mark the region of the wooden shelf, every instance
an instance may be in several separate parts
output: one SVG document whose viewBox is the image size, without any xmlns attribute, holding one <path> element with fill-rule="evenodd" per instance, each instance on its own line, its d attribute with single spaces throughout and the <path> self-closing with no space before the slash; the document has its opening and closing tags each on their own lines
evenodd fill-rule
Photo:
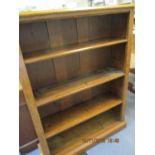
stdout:
<svg viewBox="0 0 155 155">
<path fill-rule="evenodd" d="M 99 48 L 115 45 L 128 42 L 127 41 L 127 39 L 110 39 L 112 40 L 100 41 L 91 41 L 88 43 L 84 43 L 73 45 L 72 45 L 65 47 L 57 49 L 45 50 L 44 51 L 42 50 L 34 52 L 30 52 L 24 55 L 24 59 L 26 64 L 29 64 L 49 59 L 60 57 L 72 54 L 82 52 Z"/>
<path fill-rule="evenodd" d="M 113 80 L 124 76 L 124 73 L 120 70 L 119 70 L 112 68 L 108 68 L 94 73 L 88 76 L 76 79 L 59 86 L 60 85 L 50 88 L 51 87 L 41 89 L 37 91 L 36 96 L 36 102 L 38 107 L 60 99 L 68 96 L 79 92 L 96 86 Z"/>
<path fill-rule="evenodd" d="M 108 112 L 102 114 L 98 116 L 93 118 L 88 121 L 66 131 L 67 132 L 62 132 L 62 133 L 48 140 L 48 142 L 51 152 L 51 154 L 56 155 L 63 155 L 68 154 L 72 155 L 75 154 L 80 153 L 93 146 L 94 145 L 95 145 L 113 133 L 118 131 L 126 125 L 126 122 L 122 121 L 118 121 L 118 115 L 112 111 L 108 111 Z"/>
<path fill-rule="evenodd" d="M 43 119 L 43 125 L 45 130 L 45 134 L 46 138 L 49 138 L 66 130 L 81 123 L 106 111 L 122 103 L 121 99 L 118 98 L 111 95 L 105 94 L 107 95 L 97 97 L 84 103 L 79 104 L 68 109 L 64 111 L 56 113 L 56 114 L 48 116 Z"/>
</svg>

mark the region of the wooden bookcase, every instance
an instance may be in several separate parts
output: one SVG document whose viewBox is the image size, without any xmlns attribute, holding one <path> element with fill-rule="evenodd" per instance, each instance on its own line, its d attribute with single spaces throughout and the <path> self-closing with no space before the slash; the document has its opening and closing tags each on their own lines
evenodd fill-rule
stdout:
<svg viewBox="0 0 155 155">
<path fill-rule="evenodd" d="M 20 14 L 20 78 L 28 106 L 35 128 L 44 155 L 68 155 L 79 154 L 101 141 L 114 132 L 118 131 L 126 125 L 125 118 L 125 105 L 127 90 L 131 43 L 131 35 L 133 23 L 133 18 L 134 4 L 125 5 L 97 8 L 93 8 L 85 10 L 70 10 L 31 12 L 24 12 Z M 91 142 L 94 138 L 95 142 Z"/>
</svg>

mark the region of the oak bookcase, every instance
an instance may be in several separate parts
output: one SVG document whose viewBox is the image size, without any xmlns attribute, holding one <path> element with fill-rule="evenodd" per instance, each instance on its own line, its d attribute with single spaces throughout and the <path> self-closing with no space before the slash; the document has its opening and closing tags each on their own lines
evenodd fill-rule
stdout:
<svg viewBox="0 0 155 155">
<path fill-rule="evenodd" d="M 125 117 L 125 104 L 127 92 L 129 64 L 130 60 L 131 42 L 131 35 L 133 23 L 134 4 L 127 5 L 122 5 L 96 8 L 92 8 L 81 10 L 36 11 L 20 13 L 20 25 L 19 29 L 20 33 L 20 78 L 25 96 L 35 129 L 44 155 L 70 155 L 79 154 L 103 140 L 108 136 L 126 126 Z M 90 141 L 95 138 L 95 142 Z"/>
</svg>

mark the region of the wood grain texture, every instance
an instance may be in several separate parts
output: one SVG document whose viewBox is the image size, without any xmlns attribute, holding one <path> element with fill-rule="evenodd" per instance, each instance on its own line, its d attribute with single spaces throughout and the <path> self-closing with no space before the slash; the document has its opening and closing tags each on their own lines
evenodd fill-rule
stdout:
<svg viewBox="0 0 155 155">
<path fill-rule="evenodd" d="M 98 116 L 93 119 L 90 120 L 85 123 L 80 124 L 82 125 L 76 126 L 76 127 L 61 133 L 61 134 L 50 139 L 49 140 L 49 145 L 51 148 L 51 153 L 53 153 L 55 155 L 63 155 L 68 154 L 73 155 L 82 153 L 82 152 L 91 147 L 102 141 L 104 139 L 111 134 L 119 130 L 125 126 L 127 124 L 123 121 L 118 121 L 118 117 L 115 116 L 113 112 L 109 111 L 108 113 L 105 113 Z"/>
<path fill-rule="evenodd" d="M 77 43 L 76 23 L 76 20 L 72 19 L 65 19 L 67 20 L 62 20 L 48 21 L 47 24 L 48 28 L 49 36 L 50 47 L 53 49 L 63 47 L 67 45 L 71 45 Z M 54 64 L 56 79 L 57 79 L 57 83 L 60 83 L 68 80 L 77 76 L 78 74 L 79 67 L 78 62 L 79 64 L 79 58 L 77 54 L 73 55 L 72 55 L 65 57 L 55 57 L 54 61 L 53 59 Z M 70 97 L 68 97 L 64 99 L 60 101 L 59 100 L 60 108 L 61 110 L 65 109 L 65 108 L 70 106 L 72 103 L 72 98 Z M 72 65 L 72 66 L 70 65 L 71 63 Z M 61 73 L 60 71 L 61 69 Z M 68 33 L 69 32 L 71 33 Z"/>
<path fill-rule="evenodd" d="M 29 110 L 28 110 L 24 95 L 21 89 L 19 92 L 19 149 L 20 153 L 26 153 L 33 150 L 33 149 L 37 148 L 37 142 L 39 141 L 36 141 L 37 138 L 34 127 L 31 116 L 30 115 Z"/>
<path fill-rule="evenodd" d="M 36 51 L 46 49 L 50 48 L 49 47 L 48 33 L 47 29 L 46 22 L 41 22 L 39 23 L 34 23 L 30 24 L 32 23 L 26 24 L 20 24 L 19 29 L 19 35 L 20 45 L 23 53 L 29 53 L 31 51 Z"/>
<path fill-rule="evenodd" d="M 77 105 L 70 108 L 60 113 L 60 112 L 50 116 L 46 117 L 43 119 L 43 123 L 45 131 L 46 138 L 49 138 L 72 127 L 77 125 L 88 120 L 97 115 L 101 114 L 101 113 L 111 109 L 112 108 L 120 104 L 121 104 L 121 100 L 119 98 L 106 94 L 104 97 L 104 95 L 88 101 Z"/>
<path fill-rule="evenodd" d="M 43 21 L 51 19 L 62 19 L 66 18 L 79 17 L 100 15 L 113 14 L 129 12 L 131 8 L 134 8 L 134 4 L 130 3 L 132 4 L 121 5 L 100 7 L 94 7 L 86 9 L 82 9 L 76 10 L 77 9 L 71 10 L 73 9 L 61 10 L 54 10 L 38 11 L 22 12 L 20 13 L 20 17 L 19 19 L 20 23 L 24 23 L 33 22 Z"/>
<path fill-rule="evenodd" d="M 121 70 L 125 69 L 124 68 L 125 62 L 125 53 L 126 43 L 124 44 L 113 46 L 111 48 L 111 59 L 113 63 L 111 63 L 111 67 L 117 68 Z"/>
<path fill-rule="evenodd" d="M 67 69 L 67 61 L 65 57 L 62 57 L 54 59 L 55 68 L 55 72 L 58 83 L 60 83 L 64 81 L 67 81 L 69 77 L 68 78 Z M 59 110 L 64 109 L 64 104 L 67 108 L 69 103 L 70 105 L 71 101 L 71 97 L 66 98 L 64 100 L 58 101 L 57 100 L 57 104 L 59 104 L 59 109 L 61 109 Z"/>
<path fill-rule="evenodd" d="M 24 154 L 29 152 L 37 148 L 38 143 L 38 139 L 37 138 L 19 147 L 19 149 L 20 153 Z"/>
<path fill-rule="evenodd" d="M 27 70 L 31 84 L 34 91 L 38 89 L 49 85 L 54 84 L 57 82 L 55 71 L 55 69 L 54 62 L 51 60 L 46 60 L 48 61 L 39 62 L 25 66 L 27 67 Z"/>
<path fill-rule="evenodd" d="M 67 99 L 65 99 L 69 97 L 67 97 L 64 98 L 51 103 L 47 104 L 46 106 L 42 106 L 38 108 L 39 110 L 39 112 L 41 116 L 41 118 L 43 118 L 47 116 L 52 115 L 58 112 L 60 112 L 66 110 L 71 107 L 82 103 L 97 97 L 97 96 L 101 96 L 105 93 L 109 92 L 111 88 L 110 87 L 111 83 L 105 83 L 107 84 L 100 85 L 96 87 L 91 88 L 78 93 L 74 94 L 70 96 L 68 96 L 71 97 L 70 104 L 69 102 L 66 106 Z"/>
<path fill-rule="evenodd" d="M 74 19 L 68 19 L 64 20 L 56 20 L 48 21 L 47 24 L 49 36 L 50 46 L 52 48 L 60 47 L 62 46 L 74 44 L 77 42 L 76 23 L 76 20 Z M 71 33 L 68 33 L 69 32 Z"/>
<path fill-rule="evenodd" d="M 78 44 L 87 44 L 89 40 L 89 21 L 88 23 L 89 19 L 88 17 L 85 17 L 81 18 L 77 18 L 76 23 L 77 21 L 77 26 L 78 40 Z M 91 58 L 90 54 L 88 54 L 87 49 L 85 53 L 84 51 L 79 53 L 80 63 L 80 74 L 83 75 L 90 72 Z M 91 88 L 90 89 L 86 89 L 88 90 L 82 92 L 77 96 L 79 101 L 83 102 L 87 100 L 88 99 L 89 99 L 93 96 Z M 96 50 L 92 50 L 90 51 L 94 51 Z M 85 47 L 84 49 L 86 49 Z"/>
<path fill-rule="evenodd" d="M 20 16 L 20 41 L 22 52 L 20 57 L 21 69 L 21 80 L 25 96 L 29 104 L 29 108 L 35 128 L 45 155 L 54 154 L 62 155 L 67 154 L 76 155 L 96 144 L 85 143 L 80 139 L 87 138 L 97 138 L 97 142 L 116 131 L 125 126 L 125 104 L 127 88 L 131 46 L 131 35 L 133 20 L 133 14 L 134 4 L 112 6 L 82 10 L 69 10 L 47 11 L 23 13 Z M 108 105 L 100 103 L 94 106 L 87 104 L 94 101 L 96 97 L 107 93 L 113 96 L 117 96 L 123 103 L 117 106 L 115 100 L 111 101 Z M 48 121 L 49 116 L 51 121 L 49 127 L 45 127 L 44 122 Z M 45 135 L 41 121 L 42 117 L 46 134 Z M 114 68 L 106 72 L 106 68 Z M 87 109 L 87 114 L 81 109 Z M 112 111 L 107 109 L 113 107 Z M 71 116 L 73 113 L 75 120 Z M 99 114 L 104 111 L 107 113 Z M 73 109 L 77 106 L 80 108 Z M 60 120 L 59 115 L 62 115 Z M 100 104 L 99 108 L 96 107 Z M 64 122 L 68 119 L 67 123 Z"/>
<path fill-rule="evenodd" d="M 38 106 L 42 106 L 49 103 L 50 102 L 52 102 L 62 98 L 76 93 L 93 87 L 99 85 L 113 80 L 118 78 L 123 77 L 124 73 L 120 71 L 116 70 L 110 69 L 112 71 L 107 71 L 105 70 L 98 73 L 94 75 L 83 78 L 78 79 L 68 83 L 53 88 L 49 88 L 41 89 L 41 90 L 37 92 L 37 97 L 36 102 Z"/>
<path fill-rule="evenodd" d="M 88 51 L 99 48 L 115 45 L 123 43 L 125 43 L 128 41 L 125 39 L 113 39 L 111 40 L 104 40 L 94 41 L 86 43 L 83 43 L 66 47 L 64 49 L 64 47 L 62 48 L 50 50 L 42 50 L 32 53 L 28 53 L 24 55 L 24 59 L 26 64 L 34 63 L 40 61 L 51 59 L 59 57 L 61 57 L 77 53 L 83 54 L 83 52 Z M 82 40 L 83 42 L 83 39 Z"/>
<path fill-rule="evenodd" d="M 127 32 L 128 22 L 128 18 L 129 14 L 127 13 L 125 14 L 120 14 L 119 16 L 117 15 L 112 15 L 111 18 L 111 26 L 112 24 L 111 29 L 111 34 L 113 35 L 111 35 L 113 39 L 116 38 L 120 37 L 121 38 L 126 38 Z"/>
<path fill-rule="evenodd" d="M 43 150 L 44 154 L 49 155 L 50 155 L 50 153 L 47 142 L 44 135 L 44 131 L 42 126 L 39 114 L 37 110 L 37 109 L 35 101 L 32 90 L 31 86 L 27 73 L 25 65 L 23 59 L 21 51 L 21 49 L 19 49 L 20 59 L 20 79 L 23 89 L 23 93 L 24 93 L 27 104 L 32 118 L 32 120 L 34 124 L 35 129 L 39 140 L 43 148 Z"/>
<path fill-rule="evenodd" d="M 126 44 L 125 55 L 124 65 L 123 69 L 125 73 L 125 77 L 123 83 L 123 87 L 122 94 L 123 104 L 121 112 L 121 120 L 125 120 L 125 111 L 126 105 L 125 103 L 127 98 L 128 82 L 129 69 L 131 56 L 132 45 L 131 47 L 132 39 L 132 32 L 133 28 L 134 16 L 134 9 L 131 9 L 129 14 L 128 23 L 127 35 L 128 43 Z"/>
</svg>

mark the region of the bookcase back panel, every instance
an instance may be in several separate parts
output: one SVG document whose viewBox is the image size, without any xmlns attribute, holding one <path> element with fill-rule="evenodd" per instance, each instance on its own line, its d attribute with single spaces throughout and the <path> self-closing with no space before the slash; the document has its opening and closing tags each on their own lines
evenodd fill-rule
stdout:
<svg viewBox="0 0 155 155">
<path fill-rule="evenodd" d="M 124 80 L 123 78 L 120 78 L 116 80 L 111 82 L 110 89 L 110 93 L 114 94 L 120 98 L 123 99 L 123 90 L 124 82 L 123 84 Z"/>
<path fill-rule="evenodd" d="M 23 53 L 28 52 L 32 52 L 40 50 L 47 49 L 49 48 L 49 40 L 47 27 L 46 22 L 40 22 L 38 23 L 22 24 L 20 24 L 19 29 L 19 39 L 21 48 Z"/>
<path fill-rule="evenodd" d="M 33 90 L 37 90 L 39 88 L 54 84 L 55 83 L 57 82 L 55 71 L 54 64 L 52 60 L 47 60 L 49 61 L 44 61 L 32 64 L 31 65 L 27 65 L 27 69 L 29 77 Z"/>
<path fill-rule="evenodd" d="M 111 49 L 111 59 L 112 57 L 111 67 L 112 67 L 122 70 L 124 69 L 125 61 L 125 54 L 126 44 L 119 44 L 121 45 L 112 46 Z"/>
<path fill-rule="evenodd" d="M 111 23 L 111 16 L 109 15 L 105 15 L 107 16 L 99 16 L 80 18 L 77 19 L 77 26 L 78 38 L 80 43 L 83 42 L 95 40 L 109 38 L 111 34 L 111 26 L 110 21 Z"/>
<path fill-rule="evenodd" d="M 115 38 L 124 38 L 126 37 L 127 25 L 127 19 L 128 13 L 124 13 L 122 14 L 102 15 L 98 16 L 84 17 L 68 19 L 50 20 L 43 22 L 34 23 L 26 24 L 20 24 L 20 45 L 23 52 L 23 53 L 32 52 L 36 52 L 39 50 L 51 49 L 68 46 L 69 45 L 74 45 L 85 42 L 96 40 L 107 40 Z"/>
<path fill-rule="evenodd" d="M 68 19 L 64 20 L 55 20 L 49 21 L 48 20 L 47 25 L 49 36 L 50 47 L 52 48 L 59 47 L 71 44 L 74 44 L 78 42 L 78 37 L 76 25 L 76 20 L 74 19 Z"/>
<path fill-rule="evenodd" d="M 48 115 L 54 114 L 54 113 L 58 112 L 63 111 L 77 104 L 79 104 L 86 101 L 94 98 L 100 95 L 104 95 L 102 94 L 110 92 L 111 84 L 112 83 L 105 83 L 107 84 L 100 85 L 96 87 L 86 90 L 81 92 L 64 98 L 55 102 L 39 108 L 39 111 L 40 115 L 42 118 Z"/>
<path fill-rule="evenodd" d="M 112 64 L 109 63 L 111 59 L 111 49 L 112 48 L 108 47 L 107 48 L 103 48 L 86 52 L 71 55 L 63 57 L 48 60 L 35 63 L 34 63 L 27 65 L 27 69 L 32 87 L 34 91 L 40 88 L 48 86 L 48 85 L 64 83 L 65 82 L 79 77 L 84 76 L 95 71 L 105 69 L 103 68 L 108 67 Z"/>
<path fill-rule="evenodd" d="M 113 15 L 111 15 L 112 20 L 111 21 L 111 37 L 114 38 L 126 38 L 127 35 L 128 23 L 129 14 L 127 13 L 123 14 L 115 15 L 117 14 Z"/>
</svg>

